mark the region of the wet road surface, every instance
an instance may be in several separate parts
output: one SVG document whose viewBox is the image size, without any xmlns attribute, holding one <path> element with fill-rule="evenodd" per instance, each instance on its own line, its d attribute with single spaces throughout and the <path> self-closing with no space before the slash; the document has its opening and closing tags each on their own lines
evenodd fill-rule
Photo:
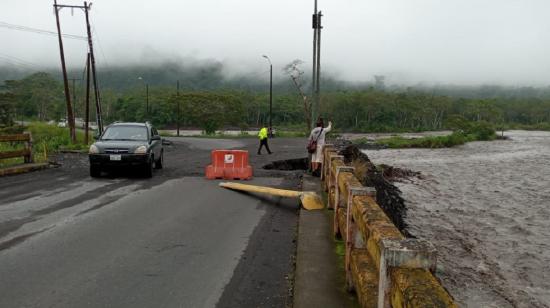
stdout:
<svg viewBox="0 0 550 308">
<path fill-rule="evenodd" d="M 234 140 L 175 139 L 173 146 L 167 148 L 166 168 L 155 172 L 153 179 L 143 179 L 132 174 L 115 174 L 99 179 L 89 178 L 86 158 L 65 156 L 59 159 L 64 164 L 61 168 L 0 179 L 0 303 L 0 307 L 184 307 L 204 307 L 259 306 L 284 307 L 291 303 L 292 276 L 298 205 L 296 201 L 247 195 L 217 188 L 217 181 L 208 181 L 197 175 L 209 161 L 209 153 L 212 148 L 242 148 L 254 151 L 256 140 L 232 141 Z M 260 170 L 252 183 L 283 187 L 295 187 L 297 176 L 292 172 L 270 175 Z M 281 142 L 281 156 L 251 157 L 256 170 L 265 162 L 302 154 L 302 141 Z"/>
</svg>

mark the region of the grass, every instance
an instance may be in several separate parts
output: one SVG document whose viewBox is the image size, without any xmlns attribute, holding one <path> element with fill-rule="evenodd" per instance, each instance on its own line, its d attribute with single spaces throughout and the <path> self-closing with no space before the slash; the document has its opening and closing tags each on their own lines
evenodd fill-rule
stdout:
<svg viewBox="0 0 550 308">
<path fill-rule="evenodd" d="M 550 123 L 544 122 L 543 123 L 533 124 L 511 124 L 506 126 L 507 129 L 521 130 L 538 131 L 550 131 Z"/>
<path fill-rule="evenodd" d="M 77 137 L 78 143 L 74 144 L 70 141 L 69 130 L 68 128 L 62 128 L 44 123 L 38 122 L 31 122 L 28 127 L 19 127 L 16 129 L 9 132 L 13 134 L 27 131 L 32 134 L 33 142 L 33 157 L 35 162 L 46 162 L 48 154 L 62 150 L 86 150 L 89 145 L 83 144 L 84 136 L 84 132 L 77 129 Z M 25 145 L 22 143 L 8 143 L 2 142 L 0 145 L 0 152 L 20 149 Z M 8 159 L 0 160 L 0 167 L 5 167 L 17 164 L 23 163 L 23 158 L 17 158 L 13 159 Z M 93 139 L 90 135 L 89 141 L 93 141 Z"/>
<path fill-rule="evenodd" d="M 496 139 L 496 133 L 489 136 L 481 136 L 475 133 L 467 134 L 460 132 L 453 132 L 452 134 L 445 136 L 430 136 L 419 138 L 405 138 L 398 136 L 376 140 L 374 144 L 383 146 L 394 149 L 403 148 L 448 148 L 464 144 L 468 142 L 477 141 L 488 141 Z M 362 144 L 373 143 L 365 139 L 360 139 L 353 142 L 357 144 Z"/>
<path fill-rule="evenodd" d="M 451 135 L 445 136 L 433 136 L 418 138 L 409 139 L 398 136 L 377 140 L 375 143 L 379 145 L 383 145 L 389 148 L 442 148 L 451 147 L 464 144 L 469 141 L 473 141 L 471 138 L 461 133 L 452 133 Z"/>
<path fill-rule="evenodd" d="M 24 161 L 22 157 L 18 158 L 0 159 L 0 168 L 18 164 L 22 164 Z M 18 150 L 23 148 L 23 144 L 19 145 L 3 142 L 1 142 L 0 145 L 0 152 L 4 152 L 9 151 Z"/>
<path fill-rule="evenodd" d="M 497 139 L 496 131 L 493 126 L 489 123 L 481 121 L 479 122 L 468 122 L 464 121 L 460 124 L 460 128 L 456 128 L 452 134 L 444 136 L 430 136 L 419 138 L 405 138 L 398 136 L 376 140 L 374 144 L 394 149 L 401 148 L 447 148 L 465 144 L 465 143 L 475 141 L 488 141 Z M 355 144 L 373 144 L 372 142 L 366 139 L 355 140 Z"/>
</svg>

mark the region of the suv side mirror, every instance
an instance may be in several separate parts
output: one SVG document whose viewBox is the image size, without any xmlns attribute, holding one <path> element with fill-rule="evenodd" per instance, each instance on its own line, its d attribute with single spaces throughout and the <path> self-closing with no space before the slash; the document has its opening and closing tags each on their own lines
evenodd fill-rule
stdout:
<svg viewBox="0 0 550 308">
<path fill-rule="evenodd" d="M 99 134 L 95 135 L 93 137 L 94 140 L 99 140 L 100 136 Z"/>
<path fill-rule="evenodd" d="M 158 135 L 154 135 L 156 136 L 152 136 L 151 140 L 154 141 L 162 140 L 160 139 L 162 138 Z"/>
</svg>

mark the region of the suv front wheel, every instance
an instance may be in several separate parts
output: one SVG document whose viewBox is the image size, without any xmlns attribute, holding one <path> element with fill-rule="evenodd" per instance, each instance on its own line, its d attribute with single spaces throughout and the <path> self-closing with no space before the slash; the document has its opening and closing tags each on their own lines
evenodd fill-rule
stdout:
<svg viewBox="0 0 550 308">
<path fill-rule="evenodd" d="M 152 155 L 151 157 L 145 165 L 144 168 L 144 173 L 145 177 L 150 178 L 152 177 L 153 173 L 154 162 L 154 158 Z"/>
<path fill-rule="evenodd" d="M 161 151 L 159 159 L 155 162 L 155 168 L 158 169 L 162 169 L 164 164 L 163 153 L 163 151 Z"/>
<path fill-rule="evenodd" d="M 101 170 L 100 166 L 94 165 L 90 165 L 90 176 L 94 178 L 97 178 L 101 176 Z"/>
</svg>

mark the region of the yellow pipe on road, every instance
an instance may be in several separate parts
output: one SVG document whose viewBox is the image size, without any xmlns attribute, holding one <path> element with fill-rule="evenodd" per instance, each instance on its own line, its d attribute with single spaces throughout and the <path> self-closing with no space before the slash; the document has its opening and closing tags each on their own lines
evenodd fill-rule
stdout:
<svg viewBox="0 0 550 308">
<path fill-rule="evenodd" d="M 283 197 L 292 198 L 300 198 L 303 207 L 307 210 L 316 210 L 323 209 L 324 205 L 322 199 L 314 192 L 305 192 L 289 190 L 280 189 L 262 186 L 251 185 L 232 182 L 223 182 L 218 185 L 221 187 L 239 191 L 243 191 L 248 192 L 265 194 Z"/>
</svg>

